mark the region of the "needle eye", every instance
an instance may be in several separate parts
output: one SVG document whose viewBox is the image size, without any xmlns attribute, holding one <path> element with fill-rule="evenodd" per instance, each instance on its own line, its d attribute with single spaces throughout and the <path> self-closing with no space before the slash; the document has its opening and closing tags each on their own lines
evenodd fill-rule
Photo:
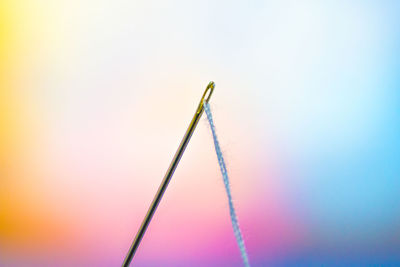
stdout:
<svg viewBox="0 0 400 267">
<path fill-rule="evenodd" d="M 206 88 L 205 92 L 204 93 L 202 98 L 204 102 L 209 102 L 211 96 L 213 92 L 215 87 L 215 83 L 212 81 L 211 81 Z"/>
</svg>

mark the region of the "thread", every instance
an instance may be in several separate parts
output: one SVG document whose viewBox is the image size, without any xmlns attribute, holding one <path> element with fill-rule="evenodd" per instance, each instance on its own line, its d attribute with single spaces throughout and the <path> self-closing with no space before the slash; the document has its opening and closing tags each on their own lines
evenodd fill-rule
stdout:
<svg viewBox="0 0 400 267">
<path fill-rule="evenodd" d="M 216 131 L 212 116 L 210 107 L 208 102 L 205 102 L 204 107 L 210 126 L 212 133 L 215 149 L 217 155 L 218 161 L 223 179 L 228 199 L 229 208 L 231 221 L 233 229 L 237 244 L 238 244 L 243 262 L 246 267 L 250 266 L 249 262 L 248 257 L 241 232 L 233 203 L 232 196 L 230 188 L 229 179 L 224 159 L 223 155 L 221 151 L 218 139 L 216 133 Z"/>
</svg>

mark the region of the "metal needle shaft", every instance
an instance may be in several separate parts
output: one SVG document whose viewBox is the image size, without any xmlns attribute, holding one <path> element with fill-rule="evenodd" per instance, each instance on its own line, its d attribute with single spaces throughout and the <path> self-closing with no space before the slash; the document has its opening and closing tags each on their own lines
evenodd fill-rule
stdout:
<svg viewBox="0 0 400 267">
<path fill-rule="evenodd" d="M 165 175 L 152 202 L 142 223 L 130 248 L 123 263 L 122 267 L 128 267 L 140 243 L 151 220 L 172 177 L 176 168 L 195 129 L 204 110 L 204 103 L 208 102 L 212 94 L 215 87 L 215 83 L 211 81 L 206 88 L 198 107 L 181 142 Z"/>
</svg>

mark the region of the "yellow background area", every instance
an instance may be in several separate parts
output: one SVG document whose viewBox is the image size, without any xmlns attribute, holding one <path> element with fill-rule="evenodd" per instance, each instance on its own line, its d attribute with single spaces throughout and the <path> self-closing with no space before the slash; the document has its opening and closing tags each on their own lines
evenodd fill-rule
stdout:
<svg viewBox="0 0 400 267">
<path fill-rule="evenodd" d="M 40 150 L 39 137 L 37 129 L 39 121 L 35 104 L 29 99 L 32 92 L 29 83 L 32 76 L 32 63 L 37 54 L 34 47 L 40 40 L 40 32 L 43 28 L 40 13 L 40 5 L 34 1 L 0 1 L 0 8 L 0 242 L 8 244 L 5 249 L 44 246 L 51 247 L 66 235 L 65 231 L 61 231 L 63 222 L 54 218 L 48 204 L 46 205 L 43 193 L 36 184 L 41 182 L 43 172 L 35 159 L 35 155 Z"/>
</svg>

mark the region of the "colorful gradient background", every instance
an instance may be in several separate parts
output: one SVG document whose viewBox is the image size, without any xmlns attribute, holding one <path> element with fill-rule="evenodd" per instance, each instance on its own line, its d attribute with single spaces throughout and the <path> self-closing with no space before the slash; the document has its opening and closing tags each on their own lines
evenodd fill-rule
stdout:
<svg viewBox="0 0 400 267">
<path fill-rule="evenodd" d="M 213 79 L 217 86 L 211 101 L 216 125 L 228 165 L 237 212 L 252 266 L 301 266 L 400 265 L 400 3 L 395 1 L 154 1 L 0 0 L 0 266 L 119 266 L 122 261 L 191 118 L 207 83 Z M 230 224 L 227 201 L 208 125 L 203 117 L 184 155 L 134 260 L 137 266 L 241 266 L 241 259 Z"/>
</svg>

